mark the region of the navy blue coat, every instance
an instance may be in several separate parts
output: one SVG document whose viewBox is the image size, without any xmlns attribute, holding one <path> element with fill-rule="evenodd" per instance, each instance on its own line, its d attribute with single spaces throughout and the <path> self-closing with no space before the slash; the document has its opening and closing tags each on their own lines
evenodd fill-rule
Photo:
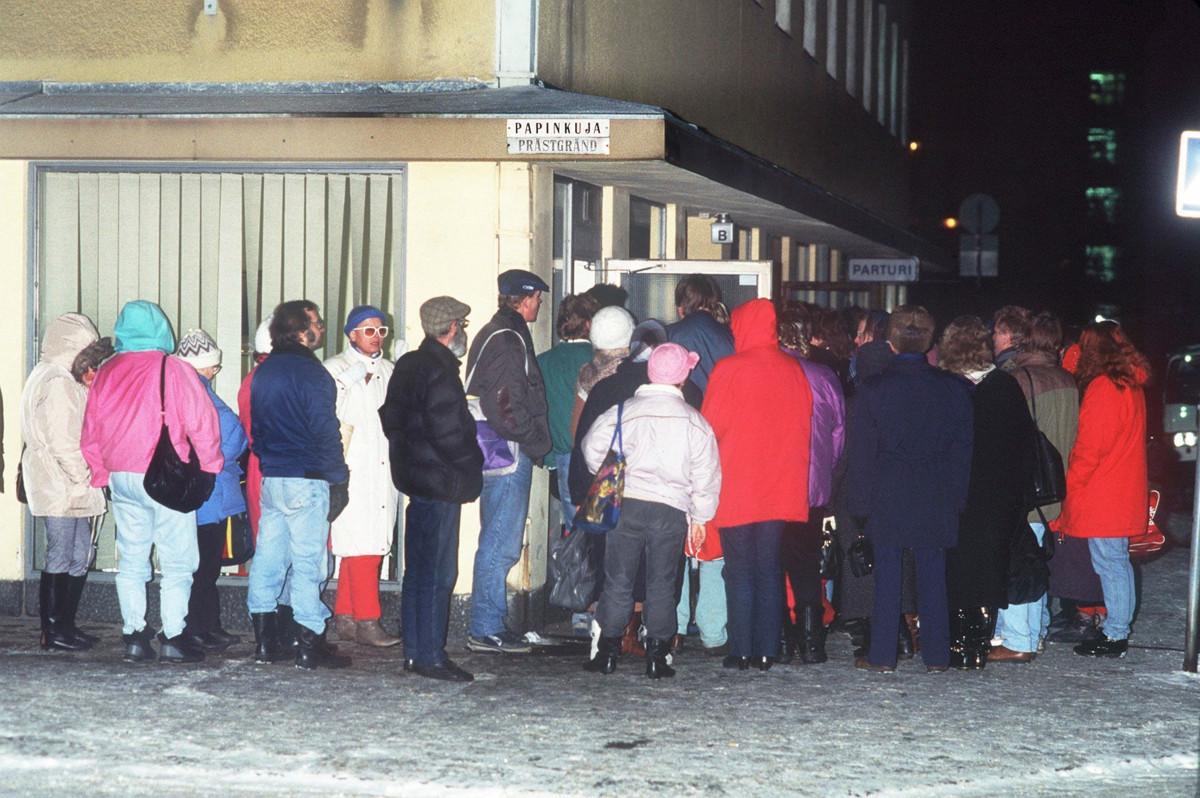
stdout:
<svg viewBox="0 0 1200 798">
<path fill-rule="evenodd" d="M 702 393 L 706 390 L 709 377 L 717 362 L 735 353 L 732 331 L 729 327 L 716 321 L 707 311 L 695 311 L 684 318 L 666 327 L 669 342 L 677 343 L 700 356 L 700 360 L 690 375 L 690 380 Z"/>
<path fill-rule="evenodd" d="M 865 381 L 858 391 L 848 428 L 847 448 L 850 510 L 852 515 L 867 518 L 866 534 L 875 544 L 913 548 L 928 547 L 950 548 L 957 543 L 959 516 L 965 506 L 970 473 L 973 435 L 973 409 L 968 384 L 958 377 L 928 365 L 923 355 L 901 354 L 880 374 Z"/>
<path fill-rule="evenodd" d="M 333 485 L 348 482 L 349 472 L 344 459 L 339 423 L 335 412 L 336 386 L 333 378 L 312 352 L 300 344 L 289 343 L 278 347 L 254 370 L 251 391 L 252 449 L 260 461 L 264 477 L 294 477 L 326 480 Z"/>
</svg>

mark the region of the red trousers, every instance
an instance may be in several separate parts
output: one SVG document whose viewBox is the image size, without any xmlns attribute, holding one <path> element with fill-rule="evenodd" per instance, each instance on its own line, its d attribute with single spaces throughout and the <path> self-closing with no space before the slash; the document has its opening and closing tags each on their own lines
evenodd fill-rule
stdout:
<svg viewBox="0 0 1200 798">
<path fill-rule="evenodd" d="M 336 598 L 334 611 L 336 615 L 350 615 L 357 621 L 379 620 L 381 613 L 379 594 L 379 583 L 382 555 L 365 555 L 341 558 Z"/>
</svg>

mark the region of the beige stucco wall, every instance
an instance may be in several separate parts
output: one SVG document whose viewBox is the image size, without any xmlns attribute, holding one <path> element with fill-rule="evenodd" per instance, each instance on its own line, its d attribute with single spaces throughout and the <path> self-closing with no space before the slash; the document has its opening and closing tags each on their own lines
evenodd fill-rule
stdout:
<svg viewBox="0 0 1200 798">
<path fill-rule="evenodd" d="M 405 334 L 411 348 L 415 348 L 423 337 L 419 321 L 419 307 L 426 299 L 447 293 L 472 306 L 469 334 L 473 337 L 496 311 L 496 277 L 500 272 L 514 267 L 538 271 L 549 284 L 549 258 L 534 258 L 533 173 L 529 165 L 517 163 L 412 163 L 409 168 L 407 195 Z M 534 501 L 530 505 L 530 536 L 530 543 L 522 562 L 510 572 L 509 585 L 522 589 L 534 589 L 544 582 L 545 558 L 546 501 Z M 474 555 L 479 532 L 478 504 L 464 506 L 460 532 L 458 593 L 470 593 Z M 537 351 L 547 348 L 551 333 L 550 302 L 532 328 Z M 546 471 L 535 468 L 533 496 L 546 496 Z M 540 188 L 552 203 L 552 183 L 543 177 Z M 544 238 L 548 247 L 548 230 Z"/>
<path fill-rule="evenodd" d="M 901 224 L 907 224 L 907 192 L 896 188 L 907 185 L 907 159 L 902 146 L 824 66 L 804 51 L 800 23 L 804 2 L 792 0 L 793 22 L 790 36 L 775 24 L 775 0 L 658 0 L 636 3 L 586 2 L 543 0 L 539 5 L 538 75 L 543 80 L 560 88 L 659 105 L 713 133 Z M 889 21 L 903 7 L 889 2 Z"/>
<path fill-rule="evenodd" d="M 219 14 L 205 15 L 202 0 L 75 0 L 64 2 L 15 0 L 0 4 L 0 80 L 46 80 L 76 82 L 392 81 L 467 78 L 491 81 L 494 76 L 494 0 L 454 0 L 450 2 L 396 0 L 219 0 Z"/>
<path fill-rule="evenodd" d="M 0 160 L 0 277 L 5 287 L 0 296 L 0 332 L 7 344 L 0 348 L 0 406 L 3 410 L 3 468 L 0 479 L 3 490 L 0 494 L 0 580 L 14 580 L 24 577 L 24 507 L 16 501 L 14 487 L 21 446 L 19 403 L 25 376 L 27 275 L 26 248 L 27 228 L 27 186 L 28 166 L 25 161 Z"/>
</svg>

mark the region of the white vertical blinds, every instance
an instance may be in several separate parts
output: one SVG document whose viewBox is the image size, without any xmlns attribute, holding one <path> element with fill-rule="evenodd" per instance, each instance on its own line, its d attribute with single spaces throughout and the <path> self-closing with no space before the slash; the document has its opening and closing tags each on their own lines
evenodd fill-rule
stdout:
<svg viewBox="0 0 1200 798">
<path fill-rule="evenodd" d="M 332 330 L 354 304 L 371 303 L 392 311 L 394 283 L 399 272 L 403 238 L 399 174 L 104 172 L 45 171 L 41 177 L 39 324 L 69 310 L 87 314 L 107 336 L 123 303 L 133 299 L 157 301 L 174 325 L 177 337 L 198 326 L 212 334 L 225 354 L 224 368 L 214 381 L 218 393 L 231 404 L 248 363 L 240 360 L 259 321 L 284 299 L 308 298 L 318 303 Z M 341 350 L 345 340 L 335 332 L 327 338 L 328 355 Z"/>
<path fill-rule="evenodd" d="M 39 183 L 38 331 L 60 313 L 75 311 L 91 317 L 102 335 L 110 335 L 121 306 L 136 298 L 159 303 L 180 337 L 190 328 L 203 327 L 223 349 L 223 368 L 214 381 L 215 390 L 234 408 L 237 389 L 250 364 L 248 356 L 256 326 L 281 300 L 307 298 L 319 304 L 330 328 L 322 358 L 345 348 L 340 322 L 352 306 L 369 301 L 393 315 L 393 329 L 403 330 L 403 310 L 398 295 L 404 245 L 402 171 L 359 173 L 60 171 L 42 170 Z M 102 534 L 97 568 L 115 568 L 113 537 Z M 39 568 L 44 557 L 44 536 L 39 534 L 35 561 Z"/>
</svg>

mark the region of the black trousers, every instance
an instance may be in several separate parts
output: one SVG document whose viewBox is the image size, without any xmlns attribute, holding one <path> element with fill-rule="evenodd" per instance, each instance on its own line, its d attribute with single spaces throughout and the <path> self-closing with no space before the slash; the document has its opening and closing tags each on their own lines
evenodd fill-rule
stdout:
<svg viewBox="0 0 1200 798">
<path fill-rule="evenodd" d="M 826 513 L 823 508 L 811 508 L 808 522 L 786 522 L 781 540 L 780 555 L 782 567 L 791 585 L 797 612 L 804 606 L 821 606 L 821 580 L 819 572 L 819 560 L 822 537 L 821 524 Z"/>
<path fill-rule="evenodd" d="M 668 640 L 676 633 L 676 602 L 679 559 L 687 532 L 686 513 L 662 503 L 625 498 L 622 503 L 620 519 L 615 529 L 607 533 L 604 558 L 604 586 L 595 616 L 604 637 L 618 637 L 628 621 L 634 602 L 634 586 L 644 553 L 646 592 L 642 618 L 649 638 Z"/>
<path fill-rule="evenodd" d="M 220 628 L 220 602 L 216 583 L 220 573 L 220 563 L 226 528 L 226 518 L 214 523 L 197 526 L 199 564 L 193 576 L 185 628 L 190 632 L 210 632 Z"/>
</svg>

